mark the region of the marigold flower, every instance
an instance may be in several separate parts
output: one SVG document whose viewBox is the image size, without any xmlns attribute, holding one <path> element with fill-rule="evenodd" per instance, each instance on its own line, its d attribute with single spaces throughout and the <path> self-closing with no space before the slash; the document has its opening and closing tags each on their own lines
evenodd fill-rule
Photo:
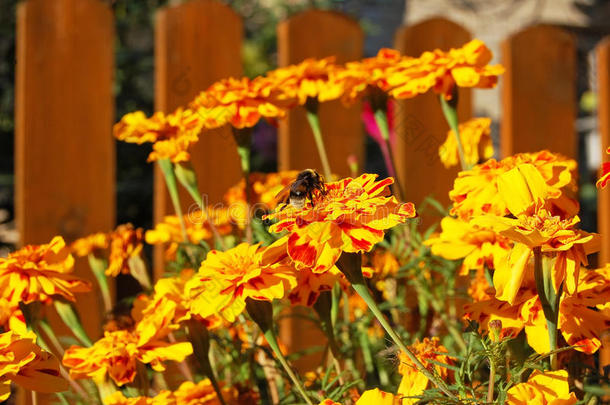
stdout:
<svg viewBox="0 0 610 405">
<path fill-rule="evenodd" d="M 545 151 L 535 153 L 523 153 L 508 157 L 498 162 L 493 159 L 478 165 L 470 170 L 460 172 L 454 183 L 454 187 L 449 195 L 454 204 L 451 210 L 451 214 L 465 220 L 481 215 L 488 214 L 502 216 L 510 214 L 507 203 L 499 194 L 498 187 L 498 177 L 521 164 L 532 164 L 542 176 L 549 188 L 548 192 L 549 198 L 559 198 L 562 194 L 562 189 L 567 186 L 572 186 L 574 181 L 572 174 L 576 169 L 576 161 Z M 573 214 L 578 210 L 575 202 L 572 207 L 567 207 L 569 202 L 554 200 L 554 204 Z"/>
<path fill-rule="evenodd" d="M 602 164 L 600 177 L 596 183 L 596 186 L 601 189 L 605 188 L 607 184 L 610 180 L 610 162 L 604 162 Z M 606 153 L 610 154 L 610 146 L 606 151 Z"/>
<path fill-rule="evenodd" d="M 79 257 L 85 257 L 91 254 L 98 255 L 102 251 L 108 248 L 109 244 L 109 235 L 105 233 L 100 232 L 78 239 L 71 244 L 72 253 Z"/>
<path fill-rule="evenodd" d="M 66 350 L 63 359 L 63 364 L 70 369 L 70 375 L 74 378 L 91 378 L 95 381 L 103 381 L 106 375 L 113 379 L 116 384 L 120 386 L 133 381 L 136 374 L 136 361 L 146 364 L 150 364 L 155 371 L 165 371 L 163 362 L 170 360 L 180 362 L 192 353 L 192 347 L 190 342 L 169 343 L 162 339 L 177 327 L 172 324 L 174 317 L 176 306 L 174 302 L 168 301 L 137 323 L 134 331 L 122 330 L 105 332 L 104 336 L 89 347 L 72 346 Z"/>
<path fill-rule="evenodd" d="M 270 227 L 270 231 L 275 232 L 289 231 L 290 235 L 286 241 L 287 252 L 298 268 L 310 268 L 314 272 L 320 273 L 328 270 L 335 264 L 342 252 L 367 252 L 383 239 L 385 230 L 404 222 L 416 215 L 414 205 L 410 203 L 399 203 L 394 196 L 383 197 L 393 182 L 392 178 L 376 181 L 377 175 L 371 174 L 364 174 L 355 179 L 348 178 L 335 182 L 326 183 L 326 195 L 314 197 L 316 206 L 309 204 L 300 209 L 289 206 L 281 205 L 276 212 L 263 217 L 279 221 Z"/>
<path fill-rule="evenodd" d="M 198 142 L 198 135 L 203 126 L 203 118 L 191 110 L 180 108 L 168 115 L 158 111 L 149 118 L 141 111 L 126 114 L 113 128 L 114 134 L 117 139 L 130 143 L 140 144 L 145 143 L 153 143 L 153 150 L 148 158 L 148 162 L 165 159 L 169 159 L 174 163 L 188 161 L 190 156 L 187 150 L 194 143 Z"/>
<path fill-rule="evenodd" d="M 296 65 L 292 65 L 276 69 L 268 72 L 266 76 L 268 80 L 272 81 L 283 93 L 286 99 L 296 99 L 300 105 L 304 105 L 308 98 L 312 98 L 322 102 L 338 99 L 343 95 L 344 89 L 340 80 L 339 81 L 335 74 L 341 68 L 334 64 L 335 59 L 333 56 L 321 59 L 317 59 L 309 58 Z"/>
<path fill-rule="evenodd" d="M 494 153 L 491 137 L 491 118 L 473 118 L 458 126 L 461 141 L 464 151 L 464 156 L 465 160 L 468 165 L 474 165 L 478 163 L 481 158 L 486 160 L 492 157 Z M 449 130 L 444 144 L 439 147 L 439 158 L 446 168 L 459 165 L 459 159 L 458 146 L 455 134 L 453 130 Z"/>
<path fill-rule="evenodd" d="M 286 109 L 292 102 L 285 99 L 273 81 L 263 77 L 258 77 L 252 80 L 245 77 L 238 80 L 233 78 L 220 80 L 198 95 L 195 100 L 191 103 L 191 107 L 202 117 L 206 128 L 217 128 L 228 123 L 237 128 L 246 128 L 253 127 L 262 118 L 276 118 L 285 117 Z"/>
<path fill-rule="evenodd" d="M 453 378 L 453 371 L 430 361 L 450 365 L 454 365 L 454 360 L 449 356 L 446 348 L 440 344 L 440 340 L 436 337 L 432 338 L 426 338 L 422 341 L 417 341 L 409 348 L 429 371 L 434 372 L 439 376 L 441 380 L 447 381 Z M 399 362 L 398 372 L 403 376 L 398 391 L 398 395 L 404 397 L 415 397 L 423 394 L 429 383 L 428 378 L 418 370 L 405 353 L 401 352 L 399 355 Z M 413 404 L 417 402 L 418 398 L 404 398 L 402 404 Z"/>
<path fill-rule="evenodd" d="M 166 390 L 162 390 L 154 397 L 145 397 L 141 396 L 135 397 L 125 397 L 122 391 L 117 391 L 110 395 L 104 398 L 104 405 L 176 405 L 176 402 L 172 395 L 171 391 Z"/>
<path fill-rule="evenodd" d="M 518 384 L 510 388 L 507 393 L 507 405 L 568 405 L 575 404 L 578 400 L 574 393 L 569 393 L 568 374 L 566 370 L 552 371 L 542 372 L 534 369 L 527 382 Z"/>
<path fill-rule="evenodd" d="M 270 301 L 283 298 L 296 284 L 296 279 L 293 268 L 285 262 L 266 264 L 262 263 L 263 252 L 258 245 L 250 245 L 243 243 L 225 252 L 214 250 L 208 253 L 206 260 L 202 263 L 198 272 L 186 285 L 186 294 L 191 298 L 191 312 L 205 318 L 217 314 L 229 322 L 233 322 L 236 318 L 245 308 L 247 297 L 256 300 Z"/>
<path fill-rule="evenodd" d="M 18 334 L 23 335 L 27 333 L 27 325 L 23 314 L 17 303 L 10 303 L 7 299 L 0 297 L 0 327 L 5 331 L 12 331 Z"/>
<path fill-rule="evenodd" d="M 121 274 L 126 274 L 130 272 L 129 260 L 132 258 L 140 256 L 143 246 L 143 228 L 134 228 L 133 225 L 129 224 L 120 225 L 109 235 L 110 243 L 109 265 L 104 274 L 115 277 Z"/>
<path fill-rule="evenodd" d="M 498 76 L 504 72 L 504 68 L 500 65 L 488 65 L 492 57 L 492 53 L 481 40 L 474 39 L 460 48 L 447 51 L 436 50 L 431 52 L 424 52 L 419 58 L 403 58 L 392 68 L 386 74 L 391 96 L 398 99 L 411 98 L 419 94 L 425 93 L 431 89 L 449 99 L 455 86 L 462 87 L 492 88 L 496 85 Z"/>
<path fill-rule="evenodd" d="M 309 269 L 302 269 L 296 272 L 296 285 L 288 295 L 288 298 L 292 305 L 313 306 L 317 300 L 321 292 L 332 290 L 335 284 L 340 283 L 346 283 L 345 277 L 335 266 L 328 271 L 323 273 L 317 273 L 313 272 Z"/>
<path fill-rule="evenodd" d="M 28 245 L 19 250 L 9 254 L 7 258 L 0 258 L 0 298 L 5 298 L 12 306 L 22 302 L 26 304 L 36 301 L 46 302 L 51 300 L 53 296 L 59 295 L 70 301 L 75 301 L 74 293 L 90 291 L 90 283 L 70 274 L 73 270 L 74 260 L 62 237 L 56 236 L 50 243 L 41 245 Z"/>
<path fill-rule="evenodd" d="M 177 390 L 172 393 L 175 400 L 176 405 L 217 405 L 219 400 L 210 380 L 208 379 L 204 379 L 196 384 L 190 381 L 187 381 L 181 384 Z M 238 404 L 237 399 L 238 401 L 239 394 L 236 388 L 232 387 L 222 387 L 221 389 L 223 398 L 230 404 Z"/>
<path fill-rule="evenodd" d="M 277 194 L 292 183 L 300 171 L 290 170 L 288 171 L 282 171 L 275 173 L 250 173 L 251 195 L 251 203 L 254 205 L 259 205 L 268 212 L 275 209 L 280 201 L 276 199 Z M 245 181 L 242 179 L 239 183 L 230 188 L 225 194 L 223 200 L 230 206 L 234 204 L 246 204 Z"/>
<path fill-rule="evenodd" d="M 52 354 L 45 351 L 36 345 L 36 336 L 30 332 L 20 335 L 12 331 L 0 334 L 0 401 L 4 401 L 10 396 L 11 390 L 10 386 L 11 381 L 27 389 L 47 393 L 60 392 L 68 389 L 68 382 L 59 375 L 59 361 Z"/>
<path fill-rule="evenodd" d="M 393 394 L 382 391 L 377 388 L 365 391 L 355 403 L 355 405 L 396 405 L 404 403 L 404 400 L 401 401 L 401 399 Z M 341 405 L 340 403 L 336 402 L 329 399 L 326 399 L 319 403 L 319 405 Z"/>
<path fill-rule="evenodd" d="M 441 220 L 442 232 L 425 241 L 423 245 L 430 246 L 432 254 L 451 260 L 463 259 L 461 270 L 461 275 L 467 275 L 470 270 L 477 270 L 486 268 L 493 269 L 508 256 L 512 244 L 508 238 L 489 229 L 482 228 L 457 218 L 446 217 Z"/>
</svg>

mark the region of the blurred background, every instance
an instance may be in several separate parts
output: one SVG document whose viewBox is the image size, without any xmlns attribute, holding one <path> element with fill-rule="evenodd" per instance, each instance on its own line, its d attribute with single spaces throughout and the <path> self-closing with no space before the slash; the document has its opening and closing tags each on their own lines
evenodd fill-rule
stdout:
<svg viewBox="0 0 610 405">
<path fill-rule="evenodd" d="M 578 113 L 576 128 L 578 133 L 583 229 L 595 231 L 596 199 L 594 177 L 599 165 L 599 137 L 596 126 L 595 68 L 593 49 L 603 36 L 610 34 L 610 2 L 603 0 L 311 0 L 236 0 L 227 2 L 244 20 L 245 39 L 242 54 L 244 71 L 247 76 L 253 77 L 277 66 L 277 45 L 276 30 L 278 22 L 307 8 L 315 7 L 342 11 L 358 21 L 365 33 L 365 56 L 374 55 L 382 47 L 392 47 L 394 32 L 403 24 L 413 24 L 432 16 L 443 16 L 467 28 L 473 36 L 486 42 L 495 54 L 495 62 L 499 62 L 501 42 L 511 34 L 529 25 L 540 23 L 555 24 L 576 35 L 578 76 L 577 81 Z M 153 75 L 154 15 L 158 8 L 175 2 L 164 0 L 107 0 L 114 13 L 116 36 L 115 50 L 116 68 L 114 79 L 115 121 L 128 112 L 141 109 L 147 114 L 153 113 L 154 85 Z M 0 249 L 10 249 L 18 240 L 14 219 L 14 115 L 16 0 L 0 0 Z M 117 223 L 131 222 L 137 226 L 151 228 L 153 213 L 153 165 L 145 162 L 149 151 L 148 147 L 116 142 Z M 256 128 L 253 170 L 269 172 L 276 170 L 277 131 L 273 126 L 263 123 Z M 500 91 L 474 91 L 474 116 L 491 116 L 494 122 L 493 135 L 497 142 L 500 123 Z M 367 137 L 366 148 L 366 170 L 384 174 L 381 156 L 376 144 Z"/>
</svg>

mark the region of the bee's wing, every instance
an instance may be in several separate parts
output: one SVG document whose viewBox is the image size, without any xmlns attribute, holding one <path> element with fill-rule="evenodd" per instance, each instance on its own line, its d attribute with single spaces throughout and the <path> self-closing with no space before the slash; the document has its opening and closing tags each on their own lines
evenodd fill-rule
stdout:
<svg viewBox="0 0 610 405">
<path fill-rule="evenodd" d="M 286 186 L 276 194 L 275 199 L 276 202 L 279 203 L 283 202 L 287 202 L 288 199 L 290 194 L 290 191 L 292 184 L 290 184 Z"/>
</svg>

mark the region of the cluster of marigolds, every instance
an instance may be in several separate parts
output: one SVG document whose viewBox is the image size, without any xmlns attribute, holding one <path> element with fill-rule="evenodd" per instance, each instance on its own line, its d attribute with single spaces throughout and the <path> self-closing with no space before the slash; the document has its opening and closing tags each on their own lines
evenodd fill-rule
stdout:
<svg viewBox="0 0 610 405">
<path fill-rule="evenodd" d="M 147 118 L 141 111 L 126 115 L 115 127 L 115 137 L 128 143 L 153 143 L 149 161 L 158 161 L 177 212 L 147 231 L 123 224 L 111 232 L 91 235 L 68 244 L 59 235 L 47 244 L 27 246 L 0 260 L 0 401 L 9 397 L 12 383 L 36 392 L 55 393 L 64 403 L 143 404 L 254 404 L 258 403 L 359 404 L 413 404 L 421 400 L 437 403 L 573 404 L 585 397 L 586 374 L 568 374 L 567 364 L 576 358 L 591 362 L 610 323 L 610 267 L 587 269 L 587 255 L 599 250 L 598 235 L 579 230 L 578 204 L 574 199 L 576 162 L 548 151 L 493 159 L 489 118 L 477 118 L 458 125 L 454 118 L 456 87 L 493 88 L 504 68 L 490 65 L 491 53 L 481 41 L 474 40 L 455 50 L 426 52 L 415 59 L 385 48 L 375 57 L 338 66 L 330 59 L 310 60 L 271 72 L 264 77 L 220 80 L 198 96 L 188 107 Z M 282 119 L 289 109 L 302 106 L 313 116 L 312 129 L 315 134 L 318 103 L 338 99 L 348 103 L 366 97 L 375 111 L 387 112 L 387 100 L 410 98 L 430 91 L 437 93 L 452 131 L 438 153 L 445 166 L 463 165 L 449 196 L 453 203 L 438 232 L 421 236 L 414 223 L 415 206 L 402 198 L 393 179 L 367 174 L 328 182 L 300 207 L 275 200 L 276 194 L 294 181 L 299 172 L 251 173 L 242 158 L 244 181 L 225 193 L 226 206 L 243 206 L 238 211 L 200 206 L 201 210 L 183 215 L 177 189 L 181 183 L 195 200 L 200 196 L 188 150 L 206 130 L 228 125 L 234 127 L 238 149 L 249 150 L 242 131 L 262 119 Z M 292 357 L 278 339 L 279 309 L 291 306 L 304 306 L 325 335 L 322 367 L 299 376 L 290 364 Z M 92 294 L 93 284 L 74 274 L 75 257 L 88 260 L 107 315 L 102 336 L 91 342 L 73 307 L 80 294 Z M 122 308 L 113 305 L 108 280 L 122 274 L 131 274 L 145 290 Z M 164 249 L 167 276 L 150 283 L 143 253 L 144 242 Z M 419 320 L 422 327 L 408 330 L 406 316 L 417 311 L 404 305 L 407 287 L 415 285 L 416 303 L 428 318 Z M 457 280 L 452 296 L 434 296 L 434 286 L 447 282 L 433 266 L 448 268 Z M 53 306 L 74 336 L 58 338 L 46 317 Z M 455 302 L 460 287 L 464 292 L 460 311 L 445 310 L 448 298 Z M 486 355 L 473 369 L 469 357 L 478 347 Z M 260 202 L 269 210 L 253 218 L 248 207 Z M 387 116 L 375 114 L 383 138 Z M 608 165 L 597 185 L 604 188 L 610 176 Z M 393 170 L 391 158 L 386 160 L 390 174 Z"/>
</svg>

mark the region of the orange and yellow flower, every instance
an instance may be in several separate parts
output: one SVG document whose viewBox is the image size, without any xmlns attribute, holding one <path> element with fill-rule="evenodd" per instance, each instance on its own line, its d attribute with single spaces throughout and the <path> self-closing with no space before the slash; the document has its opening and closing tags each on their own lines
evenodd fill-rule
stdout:
<svg viewBox="0 0 610 405">
<path fill-rule="evenodd" d="M 72 243 L 71 248 L 73 254 L 79 257 L 85 257 L 91 254 L 98 256 L 102 253 L 101 252 L 108 248 L 109 244 L 109 235 L 105 233 L 100 232 L 78 239 Z"/>
<path fill-rule="evenodd" d="M 28 245 L 19 250 L 9 254 L 7 258 L 0 258 L 0 298 L 4 298 L 10 305 L 16 305 L 22 302 L 26 304 L 36 301 L 46 302 L 51 300 L 53 296 L 60 296 L 71 301 L 75 301 L 74 293 L 91 291 L 89 283 L 71 274 L 74 264 L 74 259 L 64 241 L 62 237 L 56 236 L 50 243 L 41 245 Z"/>
<path fill-rule="evenodd" d="M 114 231 L 109 234 L 110 246 L 109 263 L 105 273 L 106 275 L 115 277 L 121 274 L 128 274 L 130 271 L 130 259 L 140 257 L 142 250 L 144 237 L 142 228 L 134 228 L 133 225 L 129 224 L 119 225 Z"/>
<path fill-rule="evenodd" d="M 107 374 L 117 385 L 121 386 L 134 380 L 136 374 L 137 362 L 148 364 L 156 371 L 165 371 L 163 362 L 170 360 L 180 362 L 192 353 L 192 344 L 187 342 L 170 343 L 163 339 L 178 326 L 172 323 L 175 317 L 176 306 L 174 302 L 168 301 L 138 322 L 133 331 L 121 330 L 105 332 L 104 336 L 89 347 L 72 346 L 66 350 L 63 359 L 63 364 L 70 369 L 70 375 L 74 378 L 91 378 L 97 382 L 103 381 Z"/>
<path fill-rule="evenodd" d="M 285 240 L 288 254 L 298 268 L 310 268 L 314 272 L 320 273 L 329 270 L 335 264 L 342 252 L 368 252 L 384 238 L 384 230 L 405 222 L 416 215 L 413 203 L 399 203 L 394 196 L 384 196 L 393 182 L 390 177 L 376 182 L 377 174 L 364 174 L 354 179 L 348 178 L 335 182 L 326 183 L 326 192 L 324 196 L 316 193 L 315 206 L 308 204 L 301 209 L 290 206 L 281 205 L 276 212 L 265 217 L 278 221 L 269 228 L 273 232 L 289 231 L 289 235 Z"/>
<path fill-rule="evenodd" d="M 31 331 L 23 335 L 11 331 L 0 334 L 0 401 L 5 401 L 11 394 L 11 381 L 26 389 L 46 393 L 60 392 L 68 389 L 68 382 L 60 376 L 58 359 L 36 345 L 36 337 Z"/>
<path fill-rule="evenodd" d="M 217 314 L 229 322 L 233 322 L 238 315 L 242 313 L 245 308 L 247 298 L 266 301 L 284 298 L 289 291 L 296 286 L 296 279 L 292 265 L 284 261 L 273 263 L 262 263 L 264 249 L 260 249 L 259 245 L 250 245 L 242 243 L 236 247 L 223 252 L 214 250 L 208 253 L 206 260 L 202 263 L 198 273 L 186 284 L 186 293 L 191 301 L 191 312 L 205 318 Z"/>
<path fill-rule="evenodd" d="M 596 183 L 596 186 L 601 189 L 604 189 L 609 181 L 610 181 L 610 162 L 604 162 L 602 164 L 600 177 Z M 606 151 L 606 153 L 610 154 L 610 146 Z"/>
<path fill-rule="evenodd" d="M 440 379 L 447 382 L 453 378 L 453 373 L 451 369 L 442 366 L 441 364 L 453 365 L 454 361 L 448 354 L 447 349 L 440 344 L 440 340 L 436 337 L 431 338 L 426 338 L 422 341 L 417 341 L 409 348 L 429 371 L 437 374 Z M 403 397 L 402 404 L 410 405 L 416 403 L 418 400 L 417 396 L 422 395 L 425 390 L 429 385 L 429 381 L 427 377 L 419 371 L 405 353 L 401 352 L 399 355 L 399 362 L 398 372 L 403 376 L 398 391 L 398 396 Z"/>
<path fill-rule="evenodd" d="M 458 125 L 461 143 L 463 147 L 465 160 L 468 165 L 473 165 L 478 164 L 481 158 L 485 160 L 490 159 L 494 153 L 491 137 L 491 118 L 474 118 Z M 457 140 L 454 131 L 450 130 L 444 143 L 439 148 L 439 156 L 446 169 L 459 164 L 459 156 Z"/>
<path fill-rule="evenodd" d="M 198 135 L 203 126 L 203 120 L 198 114 L 189 109 L 180 108 L 168 115 L 158 111 L 149 118 L 141 111 L 126 114 L 113 128 L 115 137 L 120 140 L 130 143 L 140 144 L 145 143 L 153 143 L 153 149 L 148 158 L 149 162 L 165 159 L 169 159 L 175 163 L 188 161 L 190 157 L 188 149 L 192 144 L 198 142 Z"/>
<path fill-rule="evenodd" d="M 498 162 L 493 159 L 478 165 L 470 170 L 460 172 L 454 183 L 454 188 L 450 191 L 449 195 L 454 204 L 451 210 L 451 214 L 467 221 L 473 217 L 486 214 L 501 216 L 510 214 L 507 203 L 503 197 L 499 195 L 498 186 L 498 180 L 501 175 L 522 164 L 532 164 L 542 176 L 549 188 L 548 192 L 549 198 L 563 198 L 562 192 L 565 187 L 574 186 L 574 180 L 572 174 L 576 169 L 576 161 L 545 151 L 534 153 L 523 153 L 508 157 Z M 577 203 L 559 199 L 552 202 L 557 206 L 573 215 L 577 210 Z"/>
<path fill-rule="evenodd" d="M 481 40 L 474 39 L 460 48 L 447 51 L 436 50 L 431 52 L 425 52 L 418 58 L 404 57 L 386 73 L 386 80 L 390 88 L 389 94 L 393 97 L 398 99 L 411 98 L 431 90 L 450 98 L 455 86 L 462 87 L 493 88 L 496 84 L 499 76 L 505 71 L 501 65 L 488 65 L 492 58 L 492 53 Z"/>
<path fill-rule="evenodd" d="M 225 79 L 216 82 L 205 91 L 199 94 L 190 105 L 202 119 L 206 128 L 218 128 L 228 123 L 237 128 L 246 128 L 253 127 L 262 118 L 274 119 L 284 117 L 287 109 L 293 100 L 286 100 L 273 81 L 263 77 L 258 77 L 252 80 L 245 77 L 238 80 L 233 78 Z"/>
<path fill-rule="evenodd" d="M 402 403 L 399 395 L 395 395 L 387 392 L 382 391 L 377 388 L 365 391 L 355 403 L 355 405 L 399 405 Z M 330 399 L 326 399 L 319 403 L 319 405 L 343 405 L 340 403 L 334 401 Z"/>
<path fill-rule="evenodd" d="M 321 102 L 333 100 L 340 98 L 343 94 L 344 88 L 341 81 L 336 77 L 336 73 L 340 68 L 334 64 L 335 57 L 326 57 L 328 58 L 318 59 L 308 58 L 298 64 L 279 68 L 269 72 L 266 77 L 273 82 L 276 87 L 281 90 L 286 99 L 296 99 L 301 106 L 309 99 L 316 99 Z"/>
<path fill-rule="evenodd" d="M 568 372 L 565 370 L 541 372 L 535 369 L 530 376 L 527 382 L 518 384 L 510 388 L 507 393 L 506 405 L 570 405 L 575 404 L 578 400 L 574 393 L 569 393 Z"/>
</svg>

